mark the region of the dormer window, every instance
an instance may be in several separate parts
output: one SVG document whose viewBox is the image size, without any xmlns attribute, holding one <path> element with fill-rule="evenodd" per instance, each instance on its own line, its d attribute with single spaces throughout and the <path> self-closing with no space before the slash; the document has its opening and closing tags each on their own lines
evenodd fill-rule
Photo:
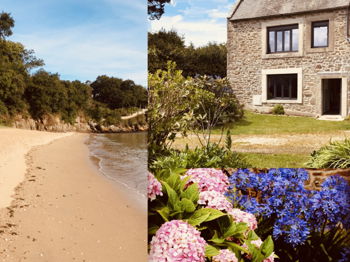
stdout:
<svg viewBox="0 0 350 262">
<path fill-rule="evenodd" d="M 271 27 L 267 28 L 267 36 L 268 40 L 267 53 L 272 53 L 293 52 L 297 52 L 299 48 L 299 33 L 298 24 L 293 25 L 281 26 L 275 27 Z"/>
<path fill-rule="evenodd" d="M 317 22 L 312 22 L 312 43 L 312 48 L 321 48 L 328 47 L 329 43 L 329 21 L 321 21 Z"/>
</svg>

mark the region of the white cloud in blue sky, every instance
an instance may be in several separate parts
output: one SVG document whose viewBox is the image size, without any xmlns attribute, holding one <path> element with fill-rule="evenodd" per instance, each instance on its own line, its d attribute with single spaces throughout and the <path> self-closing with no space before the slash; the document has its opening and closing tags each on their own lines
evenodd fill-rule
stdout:
<svg viewBox="0 0 350 262">
<path fill-rule="evenodd" d="M 13 36 L 9 40 L 21 42 L 29 49 L 34 49 L 37 57 L 44 59 L 45 63 L 44 69 L 51 72 L 60 74 L 62 79 L 74 80 L 78 79 L 82 81 L 93 80 L 99 75 L 103 74 L 133 80 L 137 83 L 145 86 L 147 81 L 147 17 L 145 0 L 37 0 L 33 1 L 23 0 L 1 0 L 0 11 L 10 12 L 16 23 Z"/>
<path fill-rule="evenodd" d="M 150 22 L 149 29 L 152 32 L 156 32 L 163 28 L 167 30 L 175 29 L 180 35 L 184 36 L 187 45 L 192 43 L 196 46 L 200 46 L 205 45 L 209 42 L 223 43 L 227 41 L 226 19 L 236 0 L 173 0 L 171 5 L 166 5 L 165 13 L 160 20 L 155 20 Z"/>
</svg>

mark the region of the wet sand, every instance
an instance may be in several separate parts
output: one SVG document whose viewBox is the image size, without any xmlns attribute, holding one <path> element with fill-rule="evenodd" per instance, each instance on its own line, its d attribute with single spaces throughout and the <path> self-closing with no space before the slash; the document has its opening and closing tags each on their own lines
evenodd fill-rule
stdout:
<svg viewBox="0 0 350 262">
<path fill-rule="evenodd" d="M 89 135 L 83 134 L 74 134 L 74 135 L 56 140 L 50 144 L 33 149 L 27 156 L 27 163 L 28 169 L 24 180 L 16 189 L 12 206 L 0 209 L 0 261 L 51 261 L 90 261 L 94 262 L 105 261 L 147 261 L 147 246 L 146 242 L 147 232 L 147 214 L 124 196 L 113 183 L 98 173 L 97 168 L 90 162 L 88 148 L 84 143 Z"/>
</svg>

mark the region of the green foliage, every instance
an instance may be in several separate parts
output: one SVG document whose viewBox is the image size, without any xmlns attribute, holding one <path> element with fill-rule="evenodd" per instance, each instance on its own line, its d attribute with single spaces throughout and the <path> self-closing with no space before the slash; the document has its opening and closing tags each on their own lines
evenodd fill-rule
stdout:
<svg viewBox="0 0 350 262">
<path fill-rule="evenodd" d="M 149 104 L 147 114 L 149 129 L 148 135 L 150 160 L 166 151 L 174 140 L 177 133 L 185 135 L 193 120 L 193 115 L 194 111 L 198 106 L 200 97 L 201 97 L 200 90 L 195 87 L 193 79 L 184 77 L 181 71 L 175 69 L 175 63 L 169 62 L 167 71 L 158 70 L 155 74 L 149 74 L 148 80 L 149 92 Z"/>
<path fill-rule="evenodd" d="M 140 85 L 136 85 L 132 80 L 123 80 L 119 78 L 104 76 L 98 76 L 96 80 L 92 83 L 91 83 L 93 98 L 97 101 L 105 104 L 111 109 L 121 108 L 126 107 L 140 107 L 144 108 L 147 104 L 147 90 Z"/>
<path fill-rule="evenodd" d="M 198 205 L 199 192 L 197 183 L 186 186 L 187 179 L 181 179 L 180 175 L 185 171 L 181 169 L 170 171 L 163 170 L 157 175 L 163 187 L 163 196 L 155 198 L 156 200 L 149 202 L 148 208 L 149 212 L 148 217 L 149 241 L 163 223 L 173 220 L 182 220 L 187 222 L 201 232 L 201 236 L 205 239 L 208 244 L 206 248 L 205 256 L 209 259 L 218 254 L 220 249 L 228 249 L 234 252 L 239 261 L 249 261 L 245 258 L 250 256 L 252 261 L 261 262 L 273 253 L 274 245 L 271 237 L 267 237 L 259 249 L 250 242 L 259 239 L 255 232 L 249 230 L 246 223 L 238 223 L 233 221 L 232 217 L 225 212 L 210 208 L 208 208 Z M 246 244 L 247 248 L 243 247 L 242 244 Z"/>
<path fill-rule="evenodd" d="M 185 42 L 183 37 L 179 36 L 177 32 L 173 30 L 167 31 L 161 30 L 154 33 L 148 33 L 148 69 L 150 73 L 154 73 L 159 69 L 166 70 L 168 61 L 172 61 L 176 63 L 178 68 L 182 70 L 184 76 L 189 76 L 206 75 L 214 77 L 226 77 L 227 54 L 226 45 L 224 44 L 209 43 L 208 45 L 196 48 L 192 45 L 186 47 Z"/>
<path fill-rule="evenodd" d="M 164 9 L 165 5 L 166 4 L 171 2 L 171 0 L 148 0 L 148 14 L 150 19 L 152 20 L 157 19 L 159 20 L 164 13 Z"/>
<path fill-rule="evenodd" d="M 0 39 L 6 39 L 4 38 L 12 35 L 12 29 L 14 26 L 15 21 L 14 20 L 9 13 L 1 12 L 0 15 Z"/>
<path fill-rule="evenodd" d="M 313 152 L 310 160 L 306 165 L 311 168 L 350 168 L 350 139 L 346 139 L 342 141 L 329 142 L 331 143 L 322 147 L 318 150 Z"/>
<path fill-rule="evenodd" d="M 272 110 L 272 114 L 277 115 L 284 115 L 285 113 L 283 105 L 278 104 L 274 106 Z"/>
<path fill-rule="evenodd" d="M 243 111 L 242 107 L 230 90 L 227 79 L 215 79 L 206 77 L 194 78 L 189 77 L 185 78 L 180 70 L 175 70 L 176 64 L 169 61 L 167 70 L 158 70 L 153 74 L 149 74 L 149 104 L 148 109 L 149 137 L 149 163 L 159 156 L 165 155 L 170 148 L 177 135 L 181 135 L 186 136 L 188 131 L 196 131 L 199 138 L 202 134 L 204 139 L 200 140 L 204 149 L 197 149 L 193 151 L 188 151 L 184 154 L 174 153 L 173 158 L 178 160 L 190 157 L 191 159 L 196 158 L 197 162 L 204 165 L 205 161 L 214 157 L 218 149 L 216 144 L 209 148 L 210 138 L 210 132 L 214 126 L 234 122 L 243 117 Z M 226 159 L 221 162 L 218 160 L 212 161 L 207 165 L 211 166 L 215 164 L 223 165 L 235 163 L 235 166 L 240 166 L 237 155 L 229 150 L 221 149 L 221 155 Z M 193 160 L 189 160 L 190 163 L 194 164 Z M 227 159 L 232 156 L 232 161 Z"/>
<path fill-rule="evenodd" d="M 228 148 L 224 148 L 214 143 L 207 146 L 199 148 L 197 146 L 193 151 L 187 147 L 184 151 L 180 151 L 172 150 L 166 155 L 158 157 L 150 166 L 151 170 L 173 170 L 177 168 L 242 168 L 246 168 L 250 166 L 242 155 L 233 151 Z"/>
</svg>

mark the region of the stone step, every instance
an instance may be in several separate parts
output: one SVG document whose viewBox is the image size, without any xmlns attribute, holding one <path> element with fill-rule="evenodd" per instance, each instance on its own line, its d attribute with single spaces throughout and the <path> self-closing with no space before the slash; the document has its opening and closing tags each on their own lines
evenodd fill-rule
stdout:
<svg viewBox="0 0 350 262">
<path fill-rule="evenodd" d="M 336 121 L 342 121 L 345 119 L 342 116 L 338 115 L 323 115 L 319 117 L 318 120 Z"/>
</svg>

